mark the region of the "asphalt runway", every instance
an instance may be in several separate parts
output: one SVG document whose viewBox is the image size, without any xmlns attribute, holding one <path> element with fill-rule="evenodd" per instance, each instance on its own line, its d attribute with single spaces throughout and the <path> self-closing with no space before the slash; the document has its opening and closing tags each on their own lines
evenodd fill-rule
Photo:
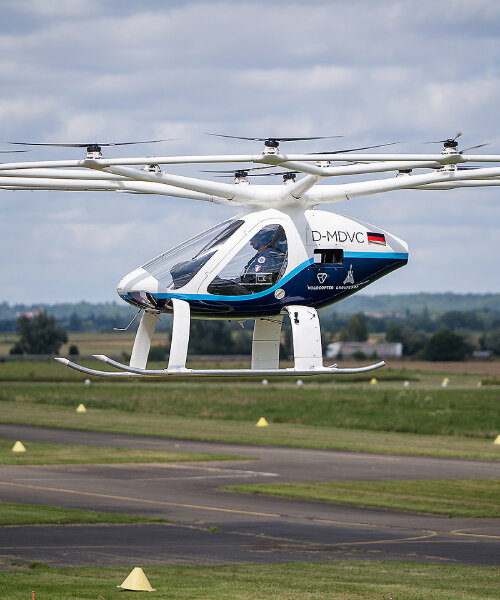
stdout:
<svg viewBox="0 0 500 600">
<path fill-rule="evenodd" d="M 0 568 L 9 568 L 12 562 L 42 561 L 55 566 L 66 565 L 212 564 L 363 559 L 428 561 L 453 564 L 498 565 L 500 553 L 500 522 L 492 519 L 451 519 L 443 517 L 249 495 L 220 490 L 223 485 L 256 482 L 414 479 L 417 493 L 419 479 L 500 477 L 500 463 L 482 461 L 223 444 L 10 425 L 0 425 L 0 438 L 27 441 L 45 441 L 76 444 L 93 445 L 239 455 L 251 460 L 201 463 L 28 466 L 0 466 L 0 501 L 7 501 L 114 512 L 167 519 L 168 523 L 137 524 L 133 525 L 25 526 L 0 528 Z"/>
</svg>

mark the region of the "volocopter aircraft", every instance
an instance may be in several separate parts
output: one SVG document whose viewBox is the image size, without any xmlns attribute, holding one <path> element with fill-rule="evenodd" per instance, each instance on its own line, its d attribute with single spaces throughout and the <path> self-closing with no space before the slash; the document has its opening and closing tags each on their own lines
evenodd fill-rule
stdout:
<svg viewBox="0 0 500 600">
<path fill-rule="evenodd" d="M 379 227 L 323 210 L 317 207 L 367 195 L 404 189 L 435 190 L 500 185 L 500 167 L 470 167 L 464 163 L 500 163 L 500 155 L 480 155 L 467 153 L 486 144 L 459 151 L 457 140 L 461 133 L 442 141 L 443 151 L 434 154 L 368 153 L 361 152 L 391 144 L 318 153 L 288 154 L 280 152 L 280 143 L 322 138 L 237 138 L 265 143 L 262 153 L 243 155 L 165 156 L 126 158 L 104 158 L 101 147 L 134 143 L 32 144 L 36 145 L 86 148 L 86 157 L 80 160 L 62 160 L 0 163 L 0 190 L 29 190 L 112 191 L 136 194 L 156 194 L 246 208 L 246 212 L 219 224 L 165 252 L 126 275 L 118 284 L 118 295 L 142 313 L 128 366 L 103 355 L 94 356 L 117 370 L 111 371 L 93 370 L 60 357 L 55 360 L 84 373 L 108 377 L 228 376 L 233 375 L 254 376 L 340 374 L 369 371 L 384 366 L 383 362 L 357 368 L 339 368 L 337 364 L 323 365 L 320 326 L 317 309 L 338 301 L 362 289 L 379 278 L 407 264 L 408 248 L 404 241 Z M 190 369 L 186 367 L 191 318 L 254 320 L 251 369 Z M 259 166 L 233 170 L 233 184 L 177 175 L 163 171 L 161 165 L 251 163 Z M 171 348 L 167 368 L 158 370 L 147 369 L 148 353 L 160 313 L 173 313 Z M 294 367 L 279 368 L 279 348 L 283 315 L 289 314 L 292 329 Z M 283 183 L 271 185 L 250 185 L 248 178 L 254 168 L 282 168 Z M 316 185 L 327 178 L 338 176 L 360 176 L 375 173 L 389 173 L 389 177 L 331 185 Z"/>
</svg>

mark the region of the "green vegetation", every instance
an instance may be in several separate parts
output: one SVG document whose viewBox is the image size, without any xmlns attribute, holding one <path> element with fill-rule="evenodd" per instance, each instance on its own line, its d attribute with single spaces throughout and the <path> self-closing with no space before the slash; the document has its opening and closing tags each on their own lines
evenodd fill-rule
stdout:
<svg viewBox="0 0 500 600">
<path fill-rule="evenodd" d="M 5 361 L 0 358 L 0 382 L 79 382 L 83 382 L 86 376 L 81 373 L 63 366 L 51 358 L 39 360 L 18 361 L 14 360 Z M 413 370 L 403 368 L 399 369 L 385 368 L 374 372 L 380 381 L 416 381 L 420 379 Z M 307 382 L 314 381 L 322 383 L 358 383 L 369 382 L 374 373 L 337 376 L 322 376 L 307 378 Z M 191 362 L 187 366 L 200 369 L 217 368 L 250 368 L 250 359 L 245 361 L 219 360 L 208 363 L 203 361 Z M 78 337 L 80 354 L 98 353 L 98 341 L 88 339 L 86 333 Z M 94 368 L 107 368 L 96 360 L 77 360 L 80 364 Z M 162 361 L 152 361 L 148 363 L 148 368 L 156 369 L 165 368 L 166 362 Z M 125 383 L 122 381 L 105 381 L 99 377 L 91 379 L 98 383 Z M 147 380 L 140 383 L 154 385 L 161 384 L 160 380 Z M 106 351 L 112 354 L 116 354 L 117 350 L 109 345 Z M 174 380 L 178 383 L 182 381 L 193 381 L 192 379 L 179 377 Z M 289 378 L 277 378 L 272 381 L 290 382 Z M 199 379 L 195 382 L 199 385 L 211 381 Z M 255 379 L 247 377 L 246 382 L 255 383 Z M 127 345 L 128 351 L 132 347 L 133 339 Z M 283 363 L 282 367 L 289 367 L 292 363 Z M 105 338 L 104 345 L 110 344 L 109 339 Z M 227 378 L 218 382 L 223 384 L 228 382 Z M 160 350 L 164 351 L 164 347 L 160 346 Z M 239 377 L 238 381 L 246 381 Z"/>
<path fill-rule="evenodd" d="M 476 347 L 500 355 L 500 295 L 490 294 L 479 295 L 443 294 L 417 294 L 388 296 L 354 296 L 321 311 L 322 330 L 325 343 L 339 339 L 346 340 L 386 339 L 395 342 L 402 342 L 404 355 L 426 357 L 430 360 L 454 360 L 458 354 L 460 361 Z M 0 332 L 15 332 L 19 323 L 25 319 L 20 315 L 41 311 L 56 319 L 58 326 L 69 332 L 70 342 L 62 351 L 67 354 L 71 345 L 77 345 L 81 355 L 91 354 L 78 344 L 78 336 L 92 332 L 111 332 L 113 328 L 123 326 L 134 314 L 133 308 L 124 304 L 93 304 L 88 303 L 26 306 L 22 305 L 10 306 L 4 301 L 0 306 Z M 233 321 L 194 320 L 191 325 L 190 353 L 204 355 L 251 354 L 252 324 L 249 320 L 242 329 Z M 170 337 L 169 331 L 171 327 L 171 316 L 163 315 L 159 323 L 153 354 L 162 360 L 169 347 Z M 126 345 L 129 334 L 114 334 L 108 339 L 113 353 L 105 347 L 94 349 L 95 353 L 108 353 L 118 357 L 122 353 L 129 354 L 131 346 Z M 291 353 L 289 321 L 285 318 L 282 339 L 282 357 L 286 357 Z M 447 331 L 447 335 L 432 339 L 432 335 L 442 330 Z M 6 351 L 0 335 L 0 355 Z"/>
<path fill-rule="evenodd" d="M 1 422 L 109 432 L 235 443 L 303 447 L 370 452 L 462 457 L 500 460 L 500 446 L 492 444 L 493 440 L 458 436 L 436 436 L 372 431 L 315 426 L 316 427 L 271 422 L 270 427 L 258 428 L 254 425 L 261 414 L 257 414 L 252 421 L 223 420 L 211 418 L 191 418 L 145 412 L 139 408 L 134 411 L 92 408 L 85 415 L 77 414 L 73 408 L 25 402 L 20 398 L 18 402 L 6 402 L 1 405 Z"/>
<path fill-rule="evenodd" d="M 421 352 L 423 359 L 431 361 L 463 361 L 466 357 L 468 349 L 463 337 L 453 332 L 446 328 L 442 328 L 428 339 Z"/>
<path fill-rule="evenodd" d="M 475 567 L 418 563 L 384 562 L 366 560 L 344 562 L 209 566 L 143 566 L 150 583 L 156 590 L 154 598 L 185 600 L 255 600 L 332 600 L 386 600 L 390 599 L 427 600 L 496 600 L 498 596 L 498 571 L 493 567 Z M 3 596 L 12 600 L 25 600 L 30 597 L 34 589 L 41 598 L 85 600 L 92 599 L 110 600 L 117 597 L 117 589 L 133 567 L 91 568 L 53 568 L 37 563 L 31 568 L 21 568 L 15 571 L 0 572 L 0 588 Z"/>
<path fill-rule="evenodd" d="M 500 479 L 451 479 L 443 480 L 379 481 L 373 482 L 367 481 L 258 484 L 227 486 L 223 489 L 250 493 L 351 505 L 438 514 L 450 517 L 474 517 L 495 518 L 500 517 Z"/>
<path fill-rule="evenodd" d="M 83 384 L 85 376 L 50 361 L 0 361 L 0 422 L 40 425 L 202 440 L 364 451 L 496 459 L 500 458 L 500 447 L 491 444 L 500 432 L 500 419 L 497 403 L 498 394 L 495 385 L 477 386 L 486 377 L 447 370 L 442 373 L 420 373 L 406 369 L 385 369 L 376 372 L 377 386 L 369 383 L 374 373 L 341 377 L 305 378 L 302 387 L 289 378 L 274 378 L 264 387 L 259 380 L 178 379 L 166 381 L 110 381 L 93 378 L 90 386 Z M 255 428 L 255 422 L 264 415 L 271 425 L 267 428 Z M 81 402 L 89 409 L 86 414 L 76 414 L 75 409 Z M 441 383 L 445 375 L 451 378 L 448 387 L 443 390 Z M 226 366 L 216 362 L 203 368 Z M 497 363 L 492 363 L 494 373 L 498 371 Z"/>
<path fill-rule="evenodd" d="M 489 376 L 491 377 L 483 378 L 481 381 L 481 385 L 500 385 L 500 377 L 494 376 Z"/>
<path fill-rule="evenodd" d="M 241 457 L 226 455 L 145 450 L 136 448 L 126 448 L 73 445 L 39 442 L 23 442 L 27 451 L 23 453 L 13 453 L 11 449 L 14 442 L 10 440 L 0 440 L 0 465 L 38 465 L 61 464 L 96 464 L 119 463 L 155 463 L 218 460 L 231 460 L 244 459 Z"/>
<path fill-rule="evenodd" d="M 359 386 L 331 383 L 306 383 L 300 387 L 285 381 L 270 384 L 264 388 L 260 382 L 225 381 L 221 382 L 173 382 L 144 385 L 139 382 L 80 384 L 51 384 L 3 383 L 0 392 L 0 402 L 25 402 L 75 408 L 81 402 L 88 408 L 114 409 L 139 414 L 150 414 L 201 419 L 213 419 L 254 423 L 263 415 L 271 423 L 285 423 L 315 427 L 328 427 L 434 435 L 462 436 L 489 439 L 494 439 L 500 432 L 500 414 L 498 410 L 498 391 L 491 386 L 466 389 L 408 389 L 367 385 Z M 8 410 L 2 410 L 1 420 L 9 419 Z M 204 426 L 201 435 L 208 428 Z"/>
<path fill-rule="evenodd" d="M 10 354 L 20 355 L 25 354 L 56 354 L 59 350 L 63 343 L 66 343 L 68 338 L 65 330 L 56 326 L 55 318 L 47 316 L 46 312 L 42 312 L 31 316 L 23 315 L 18 318 L 16 322 L 19 332 L 20 338 L 10 350 Z"/>
<path fill-rule="evenodd" d="M 83 524 L 116 523 L 165 522 L 163 519 L 154 519 L 135 517 L 130 515 L 120 514 L 104 513 L 84 510 L 70 509 L 56 507 L 14 503 L 6 502 L 0 502 L 0 526 L 8 526 L 54 524 L 62 525 L 77 524 Z"/>
</svg>

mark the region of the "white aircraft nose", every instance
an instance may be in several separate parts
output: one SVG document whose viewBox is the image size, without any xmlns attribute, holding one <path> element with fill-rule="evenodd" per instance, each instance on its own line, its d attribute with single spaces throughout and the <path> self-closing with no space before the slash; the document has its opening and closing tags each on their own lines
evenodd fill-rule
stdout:
<svg viewBox="0 0 500 600">
<path fill-rule="evenodd" d="M 139 267 L 124 277 L 118 284 L 117 291 L 120 296 L 134 292 L 140 292 L 157 293 L 159 290 L 159 281 L 141 267 Z"/>
</svg>

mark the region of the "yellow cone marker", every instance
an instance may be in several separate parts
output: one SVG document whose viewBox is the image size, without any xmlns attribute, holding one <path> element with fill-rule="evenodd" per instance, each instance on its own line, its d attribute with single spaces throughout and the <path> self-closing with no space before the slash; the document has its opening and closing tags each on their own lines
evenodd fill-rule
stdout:
<svg viewBox="0 0 500 600">
<path fill-rule="evenodd" d="M 478 381 L 477 386 L 478 387 L 482 387 L 483 385 L 482 381 L 480 381 L 482 380 Z"/>
<path fill-rule="evenodd" d="M 376 378 L 372 378 L 370 381 L 370 384 L 374 385 L 377 384 L 377 380 Z"/>
<path fill-rule="evenodd" d="M 151 586 L 149 582 L 142 569 L 143 568 L 135 567 L 121 585 L 116 586 L 125 590 L 138 591 L 155 591 Z"/>
<path fill-rule="evenodd" d="M 15 453 L 21 453 L 26 452 L 26 448 L 25 447 L 21 441 L 16 441 L 11 451 Z"/>
<path fill-rule="evenodd" d="M 85 406 L 83 405 L 85 404 L 80 403 L 76 409 L 76 412 L 79 413 L 86 413 L 87 411 Z"/>
<path fill-rule="evenodd" d="M 256 424 L 257 427 L 266 427 L 269 425 L 267 421 L 264 417 L 261 417 Z"/>
<path fill-rule="evenodd" d="M 494 441 L 493 443 L 496 445 L 500 445 L 500 435 L 498 435 Z"/>
</svg>

